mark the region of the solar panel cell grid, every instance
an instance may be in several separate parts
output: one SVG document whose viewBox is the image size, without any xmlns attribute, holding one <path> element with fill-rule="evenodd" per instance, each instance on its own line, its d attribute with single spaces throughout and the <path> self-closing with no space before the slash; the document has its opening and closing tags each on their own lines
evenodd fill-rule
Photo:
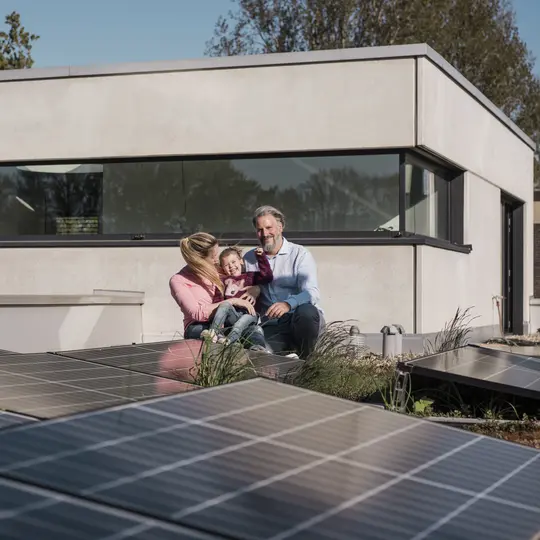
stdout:
<svg viewBox="0 0 540 540">
<path fill-rule="evenodd" d="M 425 357 L 407 362 L 403 365 L 411 367 L 413 372 L 428 376 L 460 381 L 468 384 L 490 388 L 526 396 L 540 398 L 540 360 L 536 358 L 515 355 L 500 351 L 475 347 L 465 347 L 460 349 Z"/>
<path fill-rule="evenodd" d="M 17 414 L 12 413 L 5 411 L 0 411 L 0 429 L 3 429 L 22 424 L 29 422 L 35 421 L 35 419 Z"/>
<path fill-rule="evenodd" d="M 57 489 L 104 504 L 207 530 L 211 533 L 235 538 L 334 538 L 339 529 L 340 538 L 450 538 L 459 529 L 461 538 L 502 538 L 510 529 L 497 525 L 500 516 L 516 509 L 522 518 L 510 539 L 528 538 L 540 527 L 540 484 L 522 478 L 539 478 L 539 452 L 415 419 L 261 380 L 251 381 L 158 400 L 154 403 L 124 406 L 112 411 L 0 433 L 0 474 Z M 485 502 L 485 514 L 496 513 L 479 534 L 474 517 Z M 144 527 L 137 532 L 143 538 L 153 538 Z M 72 432 L 71 442 L 64 440 Z"/>
<path fill-rule="evenodd" d="M 89 361 L 99 364 L 117 367 L 143 373 L 183 380 L 191 380 L 190 369 L 199 357 L 202 344 L 199 340 L 181 340 L 179 341 L 153 344 L 113 347 L 102 349 L 91 349 L 59 352 L 55 354 L 63 357 Z M 252 364 L 258 374 L 265 377 L 281 379 L 302 364 L 303 360 L 275 355 L 256 353 L 249 353 Z"/>
<path fill-rule="evenodd" d="M 12 351 L 1 349 L 0 350 L 0 356 L 9 355 L 13 355 L 20 354 Z"/>
<path fill-rule="evenodd" d="M 135 540 L 171 540 L 175 539 L 211 540 L 217 537 L 163 523 L 155 523 L 148 519 L 110 508 L 62 496 L 49 491 L 6 480 L 0 480 L 0 529 L 2 539 L 8 540 L 98 540 L 130 539 Z"/>
<path fill-rule="evenodd" d="M 43 353 L 0 357 L 0 407 L 41 418 L 49 418 L 82 411 L 112 406 L 123 402 L 188 391 L 196 387 L 177 381 L 151 376 L 77 360 L 63 358 L 55 355 Z"/>
</svg>

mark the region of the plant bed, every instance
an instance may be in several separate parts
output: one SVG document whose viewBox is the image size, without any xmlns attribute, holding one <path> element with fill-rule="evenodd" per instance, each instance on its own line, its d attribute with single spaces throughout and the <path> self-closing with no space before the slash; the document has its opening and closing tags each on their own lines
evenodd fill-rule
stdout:
<svg viewBox="0 0 540 540">
<path fill-rule="evenodd" d="M 530 335 L 509 335 L 507 336 L 489 339 L 484 342 L 487 344 L 491 344 L 506 345 L 512 347 L 525 347 L 536 346 L 540 347 L 540 334 L 532 334 Z"/>
<path fill-rule="evenodd" d="M 538 449 L 540 449 L 540 425 L 536 422 L 527 419 L 523 421 L 503 423 L 499 422 L 487 421 L 486 423 L 469 426 L 462 428 L 475 433 L 504 440 Z"/>
<path fill-rule="evenodd" d="M 461 383 L 450 382 L 424 376 L 417 375 L 411 378 L 411 385 L 407 411 L 424 416 L 441 416 L 459 418 L 466 418 L 495 419 L 514 421 L 524 416 L 532 418 L 540 417 L 540 400 L 527 398 L 507 393 L 503 393 Z"/>
<path fill-rule="evenodd" d="M 329 324 L 321 336 L 314 350 L 305 363 L 292 372 L 286 377 L 285 382 L 310 390 L 354 401 L 388 404 L 395 380 L 396 366 L 398 360 L 414 359 L 414 355 L 405 355 L 391 359 L 372 353 L 368 349 L 357 347 L 350 339 L 350 325 L 344 322 L 335 322 Z"/>
</svg>

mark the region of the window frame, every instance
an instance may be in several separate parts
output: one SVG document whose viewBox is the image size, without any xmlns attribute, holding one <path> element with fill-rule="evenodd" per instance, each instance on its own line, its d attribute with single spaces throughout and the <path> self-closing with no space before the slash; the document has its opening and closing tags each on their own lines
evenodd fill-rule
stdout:
<svg viewBox="0 0 540 540">
<path fill-rule="evenodd" d="M 418 149 L 389 148 L 387 149 L 331 151 L 281 153 L 241 154 L 201 156 L 154 156 L 150 157 L 93 159 L 79 159 L 24 162 L 8 162 L 0 163 L 0 167 L 13 167 L 28 165 L 87 164 L 139 163 L 144 162 L 227 160 L 276 158 L 353 156 L 372 155 L 398 155 L 399 177 L 399 225 L 398 230 L 362 231 L 328 231 L 306 232 L 291 231 L 286 235 L 289 240 L 313 246 L 366 245 L 429 245 L 443 249 L 467 253 L 472 252 L 472 246 L 464 244 L 464 208 L 464 171 Z M 405 189 L 405 163 L 429 169 L 449 182 L 449 190 L 447 216 L 448 221 L 449 241 L 406 231 L 405 222 L 406 195 Z M 176 233 L 164 233 L 104 234 L 100 233 L 92 235 L 0 235 L 0 248 L 17 247 L 135 247 L 177 246 L 183 235 Z M 208 231 L 224 243 L 240 243 L 244 245 L 256 245 L 256 237 L 247 233 L 221 233 L 217 231 Z M 102 231 L 102 222 L 100 218 L 99 226 Z"/>
<path fill-rule="evenodd" d="M 448 192 L 446 214 L 446 229 L 448 233 L 448 240 L 437 239 L 442 242 L 448 242 L 453 245 L 464 245 L 464 171 L 443 162 L 432 156 L 428 158 L 418 151 L 408 151 L 403 153 L 400 163 L 400 232 L 421 236 L 416 233 L 406 231 L 406 211 L 407 207 L 406 194 L 406 184 L 405 165 L 410 165 L 429 170 L 439 177 L 448 182 Z"/>
</svg>

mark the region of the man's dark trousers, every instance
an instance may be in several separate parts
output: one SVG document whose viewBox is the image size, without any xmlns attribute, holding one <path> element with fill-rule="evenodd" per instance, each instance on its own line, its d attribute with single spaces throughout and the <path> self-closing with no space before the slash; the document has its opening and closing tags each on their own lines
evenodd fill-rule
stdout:
<svg viewBox="0 0 540 540">
<path fill-rule="evenodd" d="M 324 323 L 324 319 L 318 309 L 311 304 L 302 304 L 293 311 L 285 314 L 277 320 L 273 320 L 263 323 L 264 334 L 267 342 L 274 353 L 278 354 L 296 352 L 302 359 L 306 359 L 310 355 L 314 348 Z"/>
</svg>

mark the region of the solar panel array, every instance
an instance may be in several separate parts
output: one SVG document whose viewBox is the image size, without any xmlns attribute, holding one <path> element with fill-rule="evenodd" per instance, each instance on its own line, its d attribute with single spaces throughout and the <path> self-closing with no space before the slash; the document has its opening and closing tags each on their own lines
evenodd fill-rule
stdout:
<svg viewBox="0 0 540 540">
<path fill-rule="evenodd" d="M 7 355 L 11 355 L 20 354 L 18 353 L 2 349 L 0 349 L 0 356 Z"/>
<path fill-rule="evenodd" d="M 405 362 L 401 366 L 411 369 L 412 373 L 463 383 L 506 393 L 510 393 L 540 400 L 540 359 L 491 349 L 474 347 L 464 347 L 456 350 L 428 356 Z"/>
<path fill-rule="evenodd" d="M 142 539 L 195 538 L 264 539 L 440 539 L 529 539 L 540 530 L 540 452 L 535 450 L 353 402 L 345 401 L 260 378 L 239 383 L 182 394 L 7 430 L 0 435 L 0 500 L 8 505 L 0 514 L 0 531 L 10 539 Z"/>
<path fill-rule="evenodd" d="M 182 382 L 136 373 L 83 361 L 60 357 L 49 353 L 5 355 L 0 356 L 0 408 L 42 419 L 51 418 L 88 410 L 96 409 L 167 394 L 184 392 L 197 388 Z"/>
<path fill-rule="evenodd" d="M 29 422 L 35 421 L 36 419 L 31 417 L 25 416 L 18 414 L 0 410 L 0 429 L 5 429 L 13 426 L 18 425 Z"/>
<path fill-rule="evenodd" d="M 100 364 L 163 377 L 191 381 L 190 368 L 199 357 L 203 344 L 200 340 L 181 340 L 179 341 L 172 341 L 101 348 L 65 351 L 55 353 L 61 356 L 93 362 Z M 257 374 L 268 378 L 283 379 L 292 371 L 296 369 L 302 364 L 302 360 L 263 353 L 249 353 L 250 359 Z"/>
<path fill-rule="evenodd" d="M 96 504 L 26 484 L 0 478 L 0 523 L 2 538 L 6 540 L 75 540 L 114 539 L 129 538 L 133 540 L 213 540 L 220 537 L 211 535 L 199 534 L 194 530 L 165 523 L 154 523 L 148 518 L 103 505 Z"/>
</svg>

